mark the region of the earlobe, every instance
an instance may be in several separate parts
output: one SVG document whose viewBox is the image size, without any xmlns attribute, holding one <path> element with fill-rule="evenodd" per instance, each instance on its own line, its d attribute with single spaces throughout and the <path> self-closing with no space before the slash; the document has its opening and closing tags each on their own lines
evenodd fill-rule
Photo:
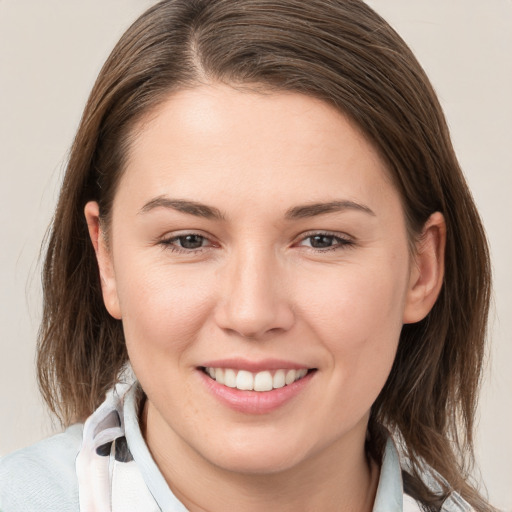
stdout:
<svg viewBox="0 0 512 512">
<path fill-rule="evenodd" d="M 96 256 L 99 269 L 102 292 L 104 303 L 109 313 L 116 319 L 121 319 L 121 314 L 117 292 L 116 282 L 111 253 L 107 245 L 100 221 L 98 202 L 91 201 L 86 204 L 84 211 L 88 227 L 89 234 Z"/>
<path fill-rule="evenodd" d="M 446 239 L 446 227 L 444 216 L 439 212 L 435 212 L 428 219 L 417 243 L 414 259 L 411 270 L 406 301 L 403 318 L 403 323 L 414 323 L 423 319 L 433 307 L 441 290 L 444 277 L 444 258 Z"/>
</svg>

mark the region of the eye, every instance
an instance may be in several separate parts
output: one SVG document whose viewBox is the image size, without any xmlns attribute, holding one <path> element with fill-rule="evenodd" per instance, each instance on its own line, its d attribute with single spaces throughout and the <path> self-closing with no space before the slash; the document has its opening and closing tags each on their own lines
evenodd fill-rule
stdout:
<svg viewBox="0 0 512 512">
<path fill-rule="evenodd" d="M 187 249 L 197 249 L 203 246 L 206 240 L 204 236 L 193 234 L 189 234 L 191 235 L 186 235 L 175 238 L 173 241 L 177 244 L 182 248 Z"/>
<path fill-rule="evenodd" d="M 170 250 L 178 252 L 195 252 L 213 245 L 205 236 L 194 233 L 187 233 L 185 234 L 171 237 L 160 241 L 159 244 Z"/>
<path fill-rule="evenodd" d="M 314 233 L 309 235 L 308 235 L 299 242 L 298 246 L 309 247 L 318 251 L 336 250 L 345 247 L 353 246 L 353 241 L 347 238 L 341 237 L 341 236 L 329 233 Z"/>
</svg>

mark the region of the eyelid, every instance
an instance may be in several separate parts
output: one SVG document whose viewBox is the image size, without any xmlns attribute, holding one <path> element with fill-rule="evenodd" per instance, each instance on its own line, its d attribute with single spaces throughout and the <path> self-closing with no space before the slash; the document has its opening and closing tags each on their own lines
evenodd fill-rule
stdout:
<svg viewBox="0 0 512 512">
<path fill-rule="evenodd" d="M 164 250 L 171 250 L 172 252 L 188 254 L 195 254 L 214 247 L 219 247 L 218 243 L 214 241 L 212 236 L 199 230 L 180 230 L 180 231 L 168 233 L 156 239 L 155 244 L 160 246 Z M 208 242 L 208 244 L 195 249 L 187 249 L 173 244 L 177 239 L 186 237 L 188 236 L 195 236 L 200 237 Z"/>
<path fill-rule="evenodd" d="M 164 249 L 172 250 L 174 252 L 190 254 L 195 254 L 211 248 L 216 248 L 221 245 L 214 240 L 213 236 L 200 230 L 184 230 L 176 232 L 172 232 L 156 239 L 155 244 L 160 246 Z M 293 243 L 292 246 L 307 247 L 300 244 L 309 238 L 317 236 L 322 236 L 331 237 L 337 241 L 333 246 L 322 248 L 316 248 L 309 245 L 309 250 L 317 252 L 325 252 L 338 249 L 353 247 L 355 243 L 355 238 L 345 233 L 322 230 L 312 230 L 300 234 Z M 208 242 L 207 245 L 199 247 L 195 249 L 188 249 L 173 244 L 177 239 L 189 236 L 197 236 Z"/>
<path fill-rule="evenodd" d="M 355 241 L 355 238 L 347 233 L 334 231 L 324 230 L 310 230 L 300 234 L 296 239 L 297 241 L 301 241 L 307 238 L 315 236 L 330 236 L 347 241 Z"/>
<path fill-rule="evenodd" d="M 315 248 L 310 246 L 309 245 L 309 249 L 318 252 L 324 252 L 337 249 L 353 247 L 355 244 L 355 238 L 345 233 L 336 232 L 324 230 L 313 230 L 301 234 L 297 240 L 294 244 L 295 246 L 299 245 L 306 240 L 315 236 L 322 236 L 331 237 L 337 240 L 339 242 L 337 244 L 330 247 L 324 248 Z M 304 247 L 308 247 L 308 246 L 301 246 Z"/>
</svg>

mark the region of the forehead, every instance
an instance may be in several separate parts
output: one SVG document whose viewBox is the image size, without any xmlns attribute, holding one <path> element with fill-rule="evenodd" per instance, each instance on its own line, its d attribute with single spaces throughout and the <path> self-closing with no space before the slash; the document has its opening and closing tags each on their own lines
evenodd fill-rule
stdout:
<svg viewBox="0 0 512 512">
<path fill-rule="evenodd" d="M 272 202 L 314 201 L 342 195 L 347 199 L 383 199 L 390 193 L 394 194 L 385 165 L 375 149 L 357 127 L 339 111 L 317 99 L 297 93 L 241 91 L 227 85 L 208 85 L 180 91 L 173 94 L 135 127 L 126 167 L 120 186 L 121 190 L 129 192 L 132 199 L 141 201 L 163 194 L 194 199 L 211 203 L 220 192 L 226 197 L 250 197 Z"/>
</svg>

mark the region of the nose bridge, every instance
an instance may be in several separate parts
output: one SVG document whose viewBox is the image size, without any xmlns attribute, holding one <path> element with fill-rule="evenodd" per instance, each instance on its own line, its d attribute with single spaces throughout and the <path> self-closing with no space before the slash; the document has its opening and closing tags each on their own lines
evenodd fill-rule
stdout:
<svg viewBox="0 0 512 512">
<path fill-rule="evenodd" d="M 293 315 L 290 304 L 285 293 L 283 270 L 273 249 L 256 243 L 246 245 L 234 251 L 226 264 L 223 292 L 223 299 L 219 305 L 218 322 L 222 328 L 236 332 L 242 336 L 253 338 L 260 337 L 271 330 L 288 330 L 293 322 Z"/>
</svg>

